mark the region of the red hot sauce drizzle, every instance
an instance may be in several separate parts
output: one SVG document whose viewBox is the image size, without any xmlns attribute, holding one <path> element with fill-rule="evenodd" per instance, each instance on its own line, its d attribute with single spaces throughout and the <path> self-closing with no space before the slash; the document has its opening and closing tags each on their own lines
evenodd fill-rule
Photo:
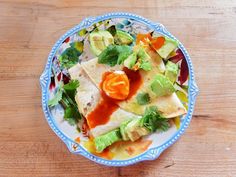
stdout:
<svg viewBox="0 0 236 177">
<path fill-rule="evenodd" d="M 97 127 L 96 126 L 105 124 L 109 121 L 110 117 L 114 111 L 116 111 L 119 107 L 117 103 L 121 100 L 119 100 L 113 99 L 107 96 L 105 92 L 101 89 L 100 94 L 101 92 L 102 99 L 101 101 L 96 107 L 87 117 L 87 121 L 90 129 L 93 128 Z M 140 87 L 142 83 L 143 82 L 140 74 L 139 71 L 134 71 L 124 67 L 123 70 L 126 74 L 129 80 L 130 84 L 130 88 L 128 97 L 124 100 L 121 101 L 124 101 L 129 99 L 134 95 L 135 95 L 137 91 Z M 111 73 L 112 72 L 107 72 L 103 74 L 102 81 L 100 84 L 100 88 L 102 88 L 102 85 L 104 80 L 107 75 Z"/>
</svg>

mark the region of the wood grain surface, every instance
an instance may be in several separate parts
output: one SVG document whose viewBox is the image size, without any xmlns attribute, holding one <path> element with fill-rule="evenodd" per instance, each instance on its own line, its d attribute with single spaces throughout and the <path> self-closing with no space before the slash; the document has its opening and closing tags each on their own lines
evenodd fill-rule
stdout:
<svg viewBox="0 0 236 177">
<path fill-rule="evenodd" d="M 60 176 L 117 177 L 226 177 L 236 177 L 236 37 L 236 0 L 215 1 L 211 0 L 188 0 L 176 1 L 164 0 L 160 1 L 154 0 L 143 1 L 135 0 L 118 1 L 81 0 L 65 1 L 49 0 L 45 1 L 9 0 L 0 0 L 0 7 L 0 173 L 1 177 L 21 176 L 34 177 Z M 132 166 L 117 168 L 102 166 L 90 161 L 83 157 L 71 154 L 66 147 L 52 131 L 44 118 L 41 106 L 41 92 L 39 82 L 39 77 L 43 69 L 52 46 L 60 36 L 87 16 L 94 16 L 116 11 L 125 11 L 139 14 L 153 21 L 157 21 L 164 24 L 167 28 L 171 32 L 185 45 L 191 56 L 200 90 L 193 118 L 190 126 L 180 140 L 162 154 L 159 159 L 140 163 Z"/>
</svg>

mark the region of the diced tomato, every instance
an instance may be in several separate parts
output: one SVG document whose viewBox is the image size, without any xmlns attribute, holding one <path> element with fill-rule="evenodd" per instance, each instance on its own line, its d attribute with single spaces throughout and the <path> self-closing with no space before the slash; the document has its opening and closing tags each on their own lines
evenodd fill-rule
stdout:
<svg viewBox="0 0 236 177">
<path fill-rule="evenodd" d="M 146 44 L 152 40 L 152 37 L 150 33 L 146 33 L 148 34 L 137 34 L 136 39 L 136 44 L 140 44 L 138 43 L 142 42 L 145 44 Z"/>
<path fill-rule="evenodd" d="M 155 49 L 156 50 L 157 50 L 163 46 L 165 42 L 165 38 L 161 36 L 162 37 L 153 38 L 151 41 L 151 47 Z"/>
</svg>

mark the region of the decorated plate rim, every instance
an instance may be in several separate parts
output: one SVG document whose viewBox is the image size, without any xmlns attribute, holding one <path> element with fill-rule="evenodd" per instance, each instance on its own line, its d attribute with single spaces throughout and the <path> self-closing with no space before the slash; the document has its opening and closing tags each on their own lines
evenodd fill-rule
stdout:
<svg viewBox="0 0 236 177">
<path fill-rule="evenodd" d="M 167 31 L 165 27 L 161 23 L 152 22 L 147 19 L 135 14 L 128 13 L 122 12 L 117 12 L 115 13 L 108 13 L 100 16 L 94 17 L 90 17 L 86 18 L 80 23 L 68 31 L 56 42 L 51 51 L 48 57 L 46 65 L 44 70 L 40 78 L 40 83 L 42 91 L 42 105 L 44 114 L 47 121 L 51 128 L 56 134 L 67 146 L 70 151 L 75 154 L 79 154 L 97 163 L 109 166 L 125 166 L 137 163 L 138 162 L 157 159 L 163 151 L 176 142 L 179 138 L 185 131 L 189 124 L 191 120 L 197 95 L 199 90 L 196 84 L 194 76 L 193 67 L 190 57 L 187 51 L 180 41 L 174 37 L 171 33 Z M 188 65 L 189 71 L 189 79 L 188 83 L 189 85 L 188 94 L 189 96 L 188 111 L 180 128 L 168 141 L 160 146 L 154 147 L 149 149 L 145 152 L 135 157 L 125 160 L 107 160 L 96 156 L 92 154 L 85 149 L 79 144 L 72 140 L 63 133 L 57 126 L 55 122 L 53 117 L 50 112 L 47 104 L 48 100 L 48 91 L 49 89 L 52 60 L 58 49 L 66 38 L 70 36 L 81 29 L 86 28 L 97 22 L 109 19 L 111 18 L 126 18 L 133 19 L 146 25 L 152 29 L 160 33 L 178 41 L 179 43 L 179 47 L 182 51 L 186 59 Z"/>
</svg>

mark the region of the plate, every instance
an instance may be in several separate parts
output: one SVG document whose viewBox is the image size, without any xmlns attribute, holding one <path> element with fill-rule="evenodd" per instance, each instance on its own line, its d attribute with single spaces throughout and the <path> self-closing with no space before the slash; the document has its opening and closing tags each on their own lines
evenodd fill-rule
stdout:
<svg viewBox="0 0 236 177">
<path fill-rule="evenodd" d="M 157 159 L 161 153 L 179 139 L 189 124 L 192 116 L 196 97 L 199 91 L 195 81 L 192 63 L 189 55 L 185 48 L 162 24 L 150 21 L 138 15 L 127 13 L 109 13 L 101 16 L 85 18 L 82 22 L 64 34 L 56 43 L 53 47 L 50 53 L 44 70 L 40 78 L 40 83 L 42 90 L 42 105 L 45 116 L 48 123 L 51 128 L 56 134 L 67 146 L 70 152 L 75 154 L 79 154 L 97 163 L 109 166 L 127 166 L 141 161 Z M 113 147 L 113 152 L 108 152 L 108 154 L 104 155 L 93 153 L 85 143 L 89 141 L 85 134 L 85 132 L 77 130 L 76 126 L 70 124 L 63 119 L 64 109 L 59 105 L 52 108 L 48 107 L 48 100 L 52 97 L 60 83 L 60 82 L 68 80 L 67 70 L 61 67 L 58 59 L 65 50 L 76 43 L 75 47 L 80 51 L 79 58 L 80 61 L 86 61 L 94 57 L 89 48 L 87 39 L 90 32 L 94 30 L 94 28 L 105 29 L 113 24 L 118 28 L 128 32 L 131 34 L 152 32 L 163 35 L 178 41 L 179 44 L 178 48 L 184 57 L 181 62 L 185 62 L 188 69 L 187 70 L 189 74 L 188 79 L 184 84 L 186 89 L 186 94 L 184 99 L 181 99 L 184 105 L 188 110 L 186 115 L 174 119 L 169 130 L 162 133 L 155 133 L 146 137 L 135 144 L 129 144 L 119 151 L 114 150 L 117 147 Z M 132 147 L 133 149 L 130 153 L 126 147 Z M 129 156 L 120 155 L 127 152 Z M 181 94 L 177 96 L 181 97 Z"/>
</svg>

